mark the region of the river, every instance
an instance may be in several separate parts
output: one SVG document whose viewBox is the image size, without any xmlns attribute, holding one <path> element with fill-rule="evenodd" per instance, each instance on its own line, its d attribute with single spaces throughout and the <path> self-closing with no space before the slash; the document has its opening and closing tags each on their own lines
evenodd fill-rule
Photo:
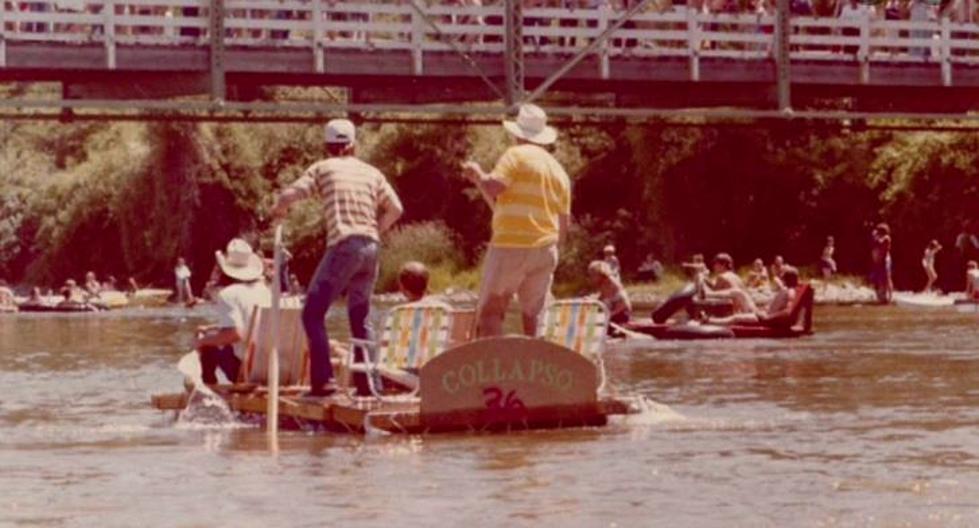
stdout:
<svg viewBox="0 0 979 528">
<path fill-rule="evenodd" d="M 284 432 L 278 455 L 268 453 L 263 431 L 227 424 L 181 423 L 149 407 L 150 394 L 180 390 L 182 379 L 173 365 L 189 347 L 193 326 L 202 322 L 204 313 L 184 310 L 133 310 L 94 315 L 0 315 L 0 526 L 111 527 L 495 526 L 676 527 L 757 526 L 979 526 L 979 318 L 947 312 L 857 307 L 816 309 L 817 335 L 795 341 L 659 342 L 640 350 L 610 351 L 607 361 L 611 382 L 620 390 L 638 393 L 657 403 L 649 411 L 603 428 L 496 435 L 453 435 L 418 437 L 360 437 Z"/>
</svg>

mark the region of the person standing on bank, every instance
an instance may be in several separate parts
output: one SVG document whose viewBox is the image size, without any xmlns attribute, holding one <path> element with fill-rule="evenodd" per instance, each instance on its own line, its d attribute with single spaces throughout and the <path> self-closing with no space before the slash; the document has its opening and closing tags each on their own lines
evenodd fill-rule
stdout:
<svg viewBox="0 0 979 528">
<path fill-rule="evenodd" d="M 355 157 L 356 131 L 353 123 L 343 118 L 329 121 L 325 127 L 327 158 L 310 166 L 300 178 L 278 195 L 273 210 L 275 217 L 282 217 L 293 203 L 315 195 L 323 202 L 327 233 L 326 250 L 308 287 L 302 318 L 310 346 L 311 396 L 328 396 L 335 392 L 329 343 L 324 320 L 332 303 L 346 290 L 351 333 L 354 338 L 370 340 L 372 335 L 369 319 L 371 297 L 378 274 L 380 236 L 395 224 L 403 212 L 401 200 L 380 170 Z M 370 394 L 366 379 L 362 373 L 353 377 L 359 395 Z M 357 346 L 357 360 L 363 361 L 363 351 Z"/>
<path fill-rule="evenodd" d="M 493 209 L 492 236 L 485 258 L 477 311 L 477 335 L 481 337 L 501 335 L 503 331 L 503 320 L 511 298 L 517 294 L 521 307 L 523 328 L 525 335 L 534 336 L 553 281 L 553 275 L 558 263 L 558 248 L 570 225 L 571 193 L 569 177 L 559 162 L 543 147 L 555 143 L 558 131 L 546 124 L 547 116 L 540 107 L 530 104 L 521 105 L 516 121 L 504 121 L 503 126 L 518 142 L 506 150 L 490 173 L 485 173 L 477 163 L 470 161 L 463 164 L 464 175 L 478 187 Z"/>
<path fill-rule="evenodd" d="M 217 383 L 216 371 L 220 369 L 230 383 L 236 382 L 245 350 L 244 345 L 250 320 L 255 307 L 268 307 L 271 302 L 271 292 L 263 281 L 264 267 L 262 260 L 245 240 L 236 237 L 230 241 L 224 253 L 216 252 L 217 267 L 221 270 L 215 285 L 219 288 L 214 295 L 217 323 L 211 326 L 198 328 L 195 345 L 200 356 L 203 383 L 211 385 Z"/>
</svg>

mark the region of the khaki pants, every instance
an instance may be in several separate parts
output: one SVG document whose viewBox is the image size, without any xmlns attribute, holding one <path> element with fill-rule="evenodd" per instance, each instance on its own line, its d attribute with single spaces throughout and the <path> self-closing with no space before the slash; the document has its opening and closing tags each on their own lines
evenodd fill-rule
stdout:
<svg viewBox="0 0 979 528">
<path fill-rule="evenodd" d="M 530 336 L 536 335 L 538 319 L 544 308 L 553 282 L 553 275 L 558 263 L 558 252 L 556 244 L 539 248 L 506 248 L 490 247 L 486 254 L 477 312 L 477 337 L 502 335 L 504 318 L 511 299 L 516 294 L 520 303 L 524 333 Z"/>
</svg>

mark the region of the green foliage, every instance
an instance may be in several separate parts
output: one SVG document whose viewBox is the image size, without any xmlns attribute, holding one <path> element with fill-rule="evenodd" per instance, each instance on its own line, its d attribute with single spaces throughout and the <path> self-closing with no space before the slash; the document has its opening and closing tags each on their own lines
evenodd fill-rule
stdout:
<svg viewBox="0 0 979 528">
<path fill-rule="evenodd" d="M 441 280 L 445 274 L 452 275 L 463 265 L 463 256 L 458 248 L 455 234 L 443 224 L 438 222 L 422 222 L 401 225 L 386 236 L 381 256 L 378 286 L 382 291 L 394 291 L 398 289 L 397 276 L 401 266 L 407 261 L 419 261 L 426 265 Z"/>
<path fill-rule="evenodd" d="M 660 123 L 566 126 L 554 151 L 574 180 L 574 224 L 556 277 L 564 292 L 584 292 L 583 269 L 607 243 L 615 243 L 627 279 L 649 252 L 668 265 L 695 253 L 733 252 L 738 264 L 782 254 L 792 263 L 813 265 L 828 234 L 836 237 L 837 259 L 842 270 L 860 275 L 866 270 L 868 226 L 883 220 L 892 224 L 898 287 L 917 286 L 921 249 L 933 237 L 949 248 L 963 221 L 976 218 L 975 204 L 979 202 L 979 140 L 972 134 L 854 132 L 807 128 L 804 123 L 754 123 L 749 126 L 706 127 L 693 121 L 682 126 Z M 218 250 L 233 236 L 244 236 L 269 249 L 268 210 L 274 192 L 293 181 L 322 154 L 322 128 L 314 125 L 201 125 L 162 123 L 7 123 L 0 124 L 0 270 L 4 278 L 51 284 L 92 270 L 121 278 L 134 274 L 141 282 L 168 283 L 174 258 L 184 255 L 195 270 L 194 279 L 203 282 Z M 490 236 L 490 209 L 470 185 L 459 177 L 459 163 L 471 158 L 489 170 L 510 141 L 500 127 L 390 124 L 362 126 L 360 155 L 390 177 L 407 209 L 402 226 L 387 239 L 380 287 L 392 291 L 396 270 L 405 260 L 420 260 L 431 266 L 433 290 L 478 284 L 476 266 Z M 310 199 L 297 207 L 286 223 L 294 270 L 304 282 L 312 274 L 325 248 L 321 205 Z M 939 254 L 939 273 L 950 261 Z"/>
</svg>

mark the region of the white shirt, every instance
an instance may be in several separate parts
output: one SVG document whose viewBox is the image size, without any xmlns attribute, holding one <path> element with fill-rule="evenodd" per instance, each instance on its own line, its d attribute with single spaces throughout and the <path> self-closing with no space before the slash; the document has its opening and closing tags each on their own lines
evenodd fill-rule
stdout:
<svg viewBox="0 0 979 528">
<path fill-rule="evenodd" d="M 221 328 L 235 328 L 243 340 L 247 333 L 249 324 L 255 307 L 267 307 L 271 305 L 271 293 L 268 287 L 261 281 L 250 283 L 238 283 L 230 285 L 220 290 L 215 296 L 217 317 L 217 326 Z M 244 359 L 245 345 L 244 341 L 240 341 L 235 344 L 235 354 L 240 359 Z"/>
<path fill-rule="evenodd" d="M 185 279 L 189 279 L 191 276 L 191 272 L 189 268 L 185 265 L 180 265 L 175 268 L 175 276 L 178 281 Z"/>
</svg>

